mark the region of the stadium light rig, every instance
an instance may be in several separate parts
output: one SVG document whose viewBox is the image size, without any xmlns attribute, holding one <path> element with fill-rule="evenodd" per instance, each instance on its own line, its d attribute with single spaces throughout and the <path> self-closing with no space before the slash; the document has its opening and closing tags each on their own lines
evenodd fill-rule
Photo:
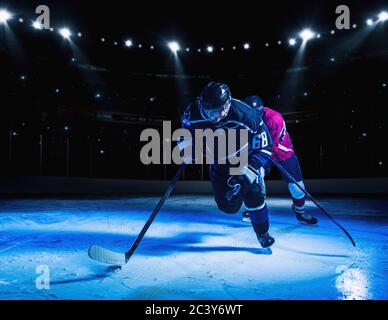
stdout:
<svg viewBox="0 0 388 320">
<path fill-rule="evenodd" d="M 124 43 L 126 47 L 131 47 L 133 44 L 132 40 L 128 39 L 127 41 L 126 39 Z"/>
<path fill-rule="evenodd" d="M 290 38 L 288 42 L 290 46 L 295 46 L 296 44 L 296 39 L 294 38 Z"/>
<path fill-rule="evenodd" d="M 302 38 L 303 42 L 306 42 L 310 40 L 315 37 L 315 33 L 311 30 L 309 29 L 305 29 L 301 32 L 300 32 L 299 36 Z"/>
<path fill-rule="evenodd" d="M 10 20 L 12 18 L 12 14 L 6 10 L 5 9 L 1 9 L 0 12 L 0 23 L 2 24 L 6 24 L 8 20 Z"/>
<path fill-rule="evenodd" d="M 212 53 L 214 51 L 214 47 L 212 46 L 208 46 L 207 48 L 207 52 Z"/>
<path fill-rule="evenodd" d="M 245 43 L 243 46 L 244 49 L 246 50 L 250 49 L 250 44 L 249 43 Z"/>
<path fill-rule="evenodd" d="M 180 50 L 180 46 L 179 45 L 176 41 L 171 41 L 173 42 L 169 42 L 168 45 L 169 49 L 175 54 Z"/>
<path fill-rule="evenodd" d="M 42 28 L 42 24 L 37 21 L 34 21 L 32 24 L 33 28 L 37 30 L 41 30 Z"/>
<path fill-rule="evenodd" d="M 384 22 L 387 20 L 388 20 L 388 13 L 387 11 L 383 11 L 379 13 L 378 18 L 379 20 L 377 21 Z"/>
<path fill-rule="evenodd" d="M 60 34 L 64 39 L 69 40 L 72 34 L 71 31 L 67 28 L 61 28 L 59 31 Z"/>
</svg>

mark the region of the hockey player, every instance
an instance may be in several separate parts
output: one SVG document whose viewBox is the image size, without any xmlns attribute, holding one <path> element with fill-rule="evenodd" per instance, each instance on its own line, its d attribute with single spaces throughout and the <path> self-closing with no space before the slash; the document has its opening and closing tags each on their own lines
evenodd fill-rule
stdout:
<svg viewBox="0 0 388 320">
<path fill-rule="evenodd" d="M 262 99 L 260 97 L 253 95 L 245 98 L 243 101 L 259 112 L 270 133 L 273 142 L 272 149 L 272 157 L 280 163 L 300 185 L 304 187 L 302 175 L 299 163 L 292 144 L 291 139 L 287 131 L 284 119 L 280 113 L 267 107 L 264 107 Z M 282 173 L 282 179 L 288 183 L 288 188 L 291 195 L 293 204 L 292 209 L 296 216 L 297 220 L 311 224 L 316 224 L 318 220 L 305 212 L 305 194 L 291 181 Z M 249 216 L 247 212 L 243 212 L 243 220 L 248 220 Z M 265 169 L 268 173 L 272 164 L 272 163 L 267 163 Z"/>
<path fill-rule="evenodd" d="M 261 174 L 267 158 L 262 154 L 271 155 L 271 140 L 268 131 L 261 118 L 260 113 L 243 102 L 232 98 L 228 85 L 216 82 L 210 82 L 204 87 L 199 96 L 186 109 L 182 117 L 182 126 L 192 132 L 196 129 L 225 129 L 248 130 L 248 164 L 241 169 L 241 174 L 230 176 L 230 164 L 221 164 L 216 162 L 210 165 L 210 177 L 215 197 L 216 204 L 221 211 L 231 214 L 237 213 L 244 204 L 260 245 L 264 248 L 269 247 L 276 241 L 269 233 L 268 207 L 265 202 L 266 192 L 263 178 Z"/>
</svg>

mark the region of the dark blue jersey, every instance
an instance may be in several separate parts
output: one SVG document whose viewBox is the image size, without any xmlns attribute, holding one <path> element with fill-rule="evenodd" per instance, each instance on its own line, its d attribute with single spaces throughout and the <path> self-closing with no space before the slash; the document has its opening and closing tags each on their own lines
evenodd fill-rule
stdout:
<svg viewBox="0 0 388 320">
<path fill-rule="evenodd" d="M 248 105 L 241 101 L 236 99 L 231 99 L 231 106 L 227 115 L 227 116 L 217 123 L 213 123 L 207 119 L 203 115 L 199 106 L 199 99 L 194 100 L 185 111 L 182 117 L 182 128 L 189 129 L 192 133 L 196 129 L 206 129 L 208 128 L 213 130 L 222 129 L 226 130 L 231 129 L 236 129 L 237 135 L 239 130 L 244 129 L 248 130 L 248 158 L 249 164 L 255 167 L 256 169 L 264 165 L 267 161 L 267 156 L 271 155 L 272 141 L 268 130 L 262 119 L 260 114 L 257 110 L 252 108 Z"/>
</svg>

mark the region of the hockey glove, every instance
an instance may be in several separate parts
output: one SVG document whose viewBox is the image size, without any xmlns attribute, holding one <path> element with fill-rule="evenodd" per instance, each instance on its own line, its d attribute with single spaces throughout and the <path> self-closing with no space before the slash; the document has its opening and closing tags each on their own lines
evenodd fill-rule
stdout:
<svg viewBox="0 0 388 320">
<path fill-rule="evenodd" d="M 228 186 L 232 189 L 227 193 L 226 197 L 229 201 L 239 194 L 244 194 L 255 184 L 259 185 L 261 192 L 265 195 L 265 185 L 263 177 L 264 175 L 264 170 L 262 167 L 257 170 L 253 167 L 249 165 L 243 167 L 241 171 L 241 175 L 231 176 L 228 180 Z"/>
</svg>

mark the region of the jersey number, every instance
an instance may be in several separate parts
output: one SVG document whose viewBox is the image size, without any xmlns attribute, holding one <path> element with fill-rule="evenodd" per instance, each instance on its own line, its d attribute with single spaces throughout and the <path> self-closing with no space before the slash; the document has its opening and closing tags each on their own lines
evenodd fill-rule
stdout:
<svg viewBox="0 0 388 320">
<path fill-rule="evenodd" d="M 266 132 L 263 132 L 259 134 L 254 136 L 253 138 L 252 145 L 252 149 L 262 149 L 268 146 L 268 138 Z"/>
<path fill-rule="evenodd" d="M 284 121 L 283 122 L 283 127 L 280 133 L 279 137 L 279 141 L 282 142 L 284 140 L 286 133 L 286 125 Z"/>
</svg>

